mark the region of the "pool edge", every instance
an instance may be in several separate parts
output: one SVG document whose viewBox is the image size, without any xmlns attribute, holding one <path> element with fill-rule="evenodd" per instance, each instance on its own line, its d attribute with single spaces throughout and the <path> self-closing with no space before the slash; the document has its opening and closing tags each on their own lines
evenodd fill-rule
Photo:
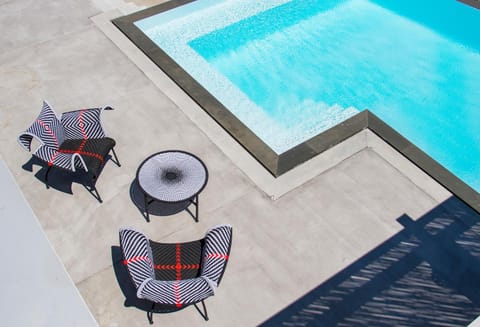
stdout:
<svg viewBox="0 0 480 327">
<path fill-rule="evenodd" d="M 476 0 L 456 0 L 458 1 L 465 4 L 475 8 L 480 9 L 480 1 Z"/>
<path fill-rule="evenodd" d="M 480 213 L 480 194 L 438 163 L 379 118 L 369 111 L 365 110 L 328 130 L 279 155 L 272 150 L 247 128 L 216 99 L 190 76 L 136 27 L 133 22 L 148 16 L 153 12 L 158 13 L 195 0 L 174 0 L 128 15 L 116 18 L 110 21 L 188 95 L 272 175 L 276 178 L 346 140 L 365 129 L 370 130 L 415 165 L 449 191 L 475 210 Z"/>
</svg>

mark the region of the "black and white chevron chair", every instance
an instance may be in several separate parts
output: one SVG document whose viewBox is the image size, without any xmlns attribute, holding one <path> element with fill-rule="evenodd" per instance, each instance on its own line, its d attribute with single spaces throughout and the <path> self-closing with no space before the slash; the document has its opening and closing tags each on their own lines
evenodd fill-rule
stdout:
<svg viewBox="0 0 480 327">
<path fill-rule="evenodd" d="M 107 137 L 101 122 L 101 115 L 104 110 L 111 110 L 111 107 L 84 109 L 62 113 L 59 118 L 48 103 L 44 100 L 41 112 L 35 121 L 22 133 L 17 137 L 20 144 L 26 151 L 31 151 L 31 144 L 34 137 L 40 144 L 32 155 L 47 163 L 48 167 L 45 177 L 45 183 L 48 189 L 48 175 L 52 167 L 61 168 L 68 171 L 74 172 L 78 169 L 85 171 L 89 177 L 88 183 L 84 185 L 98 201 L 103 202 L 95 186 L 99 174 L 107 159 L 108 154 L 112 151 L 115 163 L 120 166 L 118 159 L 114 150 L 115 142 L 112 138 Z"/>
<path fill-rule="evenodd" d="M 209 320 L 204 300 L 213 295 L 221 280 L 229 258 L 232 239 L 232 227 L 228 225 L 219 225 L 207 231 L 204 239 L 183 243 L 159 243 L 148 239 L 144 234 L 133 229 L 120 229 L 119 234 L 121 247 L 125 265 L 136 290 L 137 298 L 148 300 L 152 303 L 151 309 L 147 313 L 148 321 L 153 324 L 153 312 L 159 312 L 163 313 L 176 311 L 193 304 L 204 319 Z M 196 304 L 201 302 L 203 307 L 203 313 Z"/>
</svg>

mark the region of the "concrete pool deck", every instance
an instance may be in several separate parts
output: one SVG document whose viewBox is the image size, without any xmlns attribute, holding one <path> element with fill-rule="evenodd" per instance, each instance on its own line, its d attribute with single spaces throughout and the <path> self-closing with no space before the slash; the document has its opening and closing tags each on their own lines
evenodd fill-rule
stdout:
<svg viewBox="0 0 480 327">
<path fill-rule="evenodd" d="M 230 263 L 217 294 L 206 301 L 210 317 L 209 326 L 254 326 L 266 321 L 293 302 L 368 256 L 371 251 L 407 229 L 398 219 L 406 215 L 413 221 L 433 220 L 432 213 L 440 212 L 466 228 L 457 238 L 473 253 L 468 262 L 475 268 L 478 264 L 478 225 L 470 221 L 479 218 L 438 184 L 371 135 L 363 135 L 368 144 L 274 197 L 241 167 L 245 165 L 258 166 L 239 145 L 222 136 L 212 141 L 222 131 L 212 123 L 199 124 L 197 120 L 204 120 L 204 113 L 192 112 L 192 100 L 185 96 L 177 98 L 171 95 L 182 92 L 167 79 L 152 83 L 150 67 L 138 68 L 99 26 L 103 18 L 113 13 L 126 14 L 142 2 L 52 0 L 40 2 L 30 0 L 0 0 L 0 43 L 4 50 L 0 55 L 0 136 L 2 157 L 69 275 L 100 326 L 143 326 L 148 324 L 145 312 L 127 305 L 116 275 L 119 227 L 131 226 L 143 231 L 152 239 L 167 242 L 190 240 L 202 237 L 206 229 L 218 223 L 231 223 L 235 229 Z M 105 127 L 118 143 L 116 150 L 123 167 L 108 163 L 99 179 L 97 186 L 105 202 L 101 205 L 79 184 L 66 185 L 59 190 L 44 188 L 38 166 L 31 172 L 22 168 L 31 157 L 16 144 L 16 137 L 38 114 L 43 99 L 48 100 L 59 113 L 83 106 L 111 105 L 115 110 L 104 114 Z M 186 211 L 164 217 L 153 217 L 147 224 L 131 200 L 132 185 L 138 165 L 148 154 L 167 149 L 180 149 L 192 152 L 202 158 L 209 170 L 209 182 L 201 195 L 200 222 L 196 225 Z M 170 326 L 199 325 L 204 321 L 192 307 L 176 313 L 154 316 L 155 325 Z M 473 320 L 480 304 L 449 284 L 450 293 L 462 298 L 468 310 L 455 318 L 463 325 Z M 237 155 L 238 162 L 222 151 L 216 142 L 226 142 Z M 7 228 L 5 221 L 17 218 L 9 214 L 1 217 L 2 227 Z M 454 258 L 465 256 L 459 249 L 450 256 Z M 465 275 L 473 282 L 476 270 Z M 266 184 L 273 191 L 283 186 Z M 10 299 L 1 296 L 0 303 L 7 304 Z M 2 195 L 10 191 L 2 184 Z M 387 290 L 391 284 L 380 284 Z M 36 314 L 26 309 L 23 314 Z M 469 244 L 463 235 L 470 235 Z M 1 305 L 0 310 L 6 310 L 7 305 Z"/>
</svg>

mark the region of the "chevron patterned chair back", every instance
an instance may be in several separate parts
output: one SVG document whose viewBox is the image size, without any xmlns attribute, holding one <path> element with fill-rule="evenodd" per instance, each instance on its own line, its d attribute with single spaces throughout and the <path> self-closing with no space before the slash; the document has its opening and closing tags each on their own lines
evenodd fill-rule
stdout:
<svg viewBox="0 0 480 327">
<path fill-rule="evenodd" d="M 24 149 L 30 152 L 32 140 L 36 139 L 41 144 L 34 151 L 32 155 L 46 163 L 48 167 L 45 177 L 45 183 L 48 189 L 48 175 L 52 167 L 60 168 L 72 172 L 79 170 L 84 171 L 89 175 L 89 183 L 84 185 L 98 201 L 103 202 L 95 186 L 99 174 L 107 159 L 108 154 L 112 151 L 115 163 L 120 166 L 118 159 L 114 150 L 115 140 L 107 136 L 101 122 L 101 115 L 104 110 L 113 110 L 110 106 L 72 111 L 63 113 L 59 118 L 50 105 L 44 100 L 41 112 L 35 121 L 23 132 L 18 137 L 18 142 Z"/>
<path fill-rule="evenodd" d="M 181 243 L 160 243 L 150 240 L 142 233 L 133 229 L 124 228 L 119 230 L 120 242 L 125 266 L 135 287 L 137 297 L 151 302 L 151 309 L 147 313 L 148 320 L 152 325 L 154 311 L 163 313 L 176 311 L 193 304 L 204 319 L 209 320 L 204 300 L 213 295 L 223 276 L 229 257 L 232 240 L 232 227 L 228 225 L 219 225 L 207 231 L 204 238 L 196 241 Z M 204 312 L 196 305 L 201 302 Z"/>
</svg>

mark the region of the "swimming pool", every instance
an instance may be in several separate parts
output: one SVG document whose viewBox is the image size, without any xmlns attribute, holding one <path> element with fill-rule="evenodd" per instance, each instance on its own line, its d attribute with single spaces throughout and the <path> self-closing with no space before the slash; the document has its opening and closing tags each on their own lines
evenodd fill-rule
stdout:
<svg viewBox="0 0 480 327">
<path fill-rule="evenodd" d="M 135 24 L 275 152 L 281 154 L 367 108 L 476 190 L 480 191 L 480 135 L 477 131 L 480 124 L 480 93 L 476 91 L 480 82 L 480 37 L 474 32 L 480 30 L 480 14 L 478 10 L 452 0 L 423 1 L 419 4 L 413 1 L 376 0 L 272 1 L 223 1 L 199 0 L 176 9 L 136 21 Z"/>
</svg>

